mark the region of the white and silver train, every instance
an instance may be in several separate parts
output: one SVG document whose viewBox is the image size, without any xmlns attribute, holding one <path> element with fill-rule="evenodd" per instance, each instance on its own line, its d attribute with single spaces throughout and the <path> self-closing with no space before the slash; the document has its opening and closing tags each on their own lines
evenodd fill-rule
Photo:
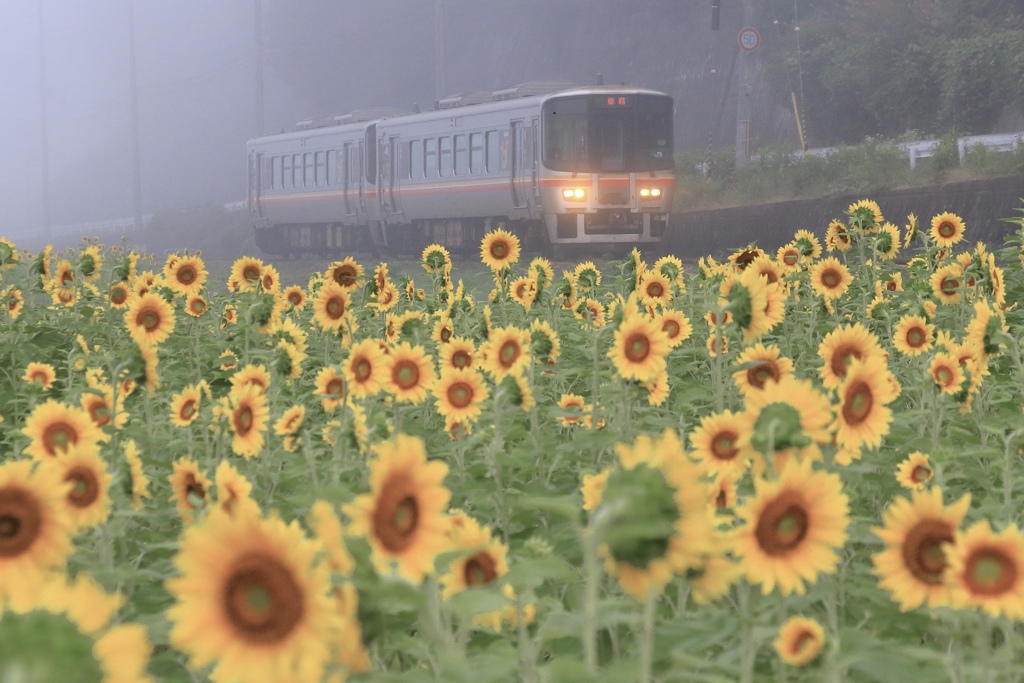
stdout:
<svg viewBox="0 0 1024 683">
<path fill-rule="evenodd" d="M 433 111 L 409 113 L 370 109 L 343 116 L 300 122 L 296 131 L 257 138 L 247 142 L 249 165 L 248 200 L 258 247 L 265 253 L 290 256 L 305 252 L 321 254 L 370 249 L 380 254 L 416 252 L 432 242 L 454 249 L 475 247 L 487 231 L 501 226 L 519 236 L 526 248 L 542 250 L 554 245 L 659 243 L 665 231 L 675 183 L 673 151 L 673 99 L 665 94 L 641 88 L 604 86 L 578 87 L 549 83 L 531 83 L 501 91 L 468 93 L 441 100 Z"/>
</svg>

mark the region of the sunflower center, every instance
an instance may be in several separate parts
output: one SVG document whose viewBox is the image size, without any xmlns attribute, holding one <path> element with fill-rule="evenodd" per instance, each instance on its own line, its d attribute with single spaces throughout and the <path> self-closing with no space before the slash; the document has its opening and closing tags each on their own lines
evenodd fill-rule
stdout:
<svg viewBox="0 0 1024 683">
<path fill-rule="evenodd" d="M 333 275 L 335 280 L 338 284 L 346 287 L 351 285 L 354 283 L 357 276 L 355 269 L 347 265 L 343 265 L 336 269 Z"/>
<path fill-rule="evenodd" d="M 624 354 L 627 360 L 633 363 L 642 363 L 650 354 L 650 341 L 645 333 L 641 332 L 635 332 L 626 338 L 624 346 Z"/>
<path fill-rule="evenodd" d="M 326 395 L 339 397 L 344 395 L 344 379 L 336 377 L 330 380 L 325 387 Z"/>
<path fill-rule="evenodd" d="M 904 564 L 914 577 L 923 582 L 932 585 L 940 585 L 943 581 L 943 573 L 946 567 L 946 560 L 942 545 L 953 541 L 953 527 L 948 523 L 938 519 L 925 519 L 920 521 L 909 530 L 902 544 L 901 553 Z"/>
<path fill-rule="evenodd" d="M 491 256 L 497 259 L 504 259 L 508 253 L 508 245 L 502 241 L 495 241 L 491 244 L 490 251 Z"/>
<path fill-rule="evenodd" d="M 783 257 L 783 261 L 787 266 L 792 267 L 798 264 L 799 255 L 796 251 L 792 250 L 786 251 Z"/>
<path fill-rule="evenodd" d="M 455 382 L 447 389 L 447 397 L 450 404 L 457 408 L 464 408 L 472 404 L 474 394 L 473 389 L 467 382 Z"/>
<path fill-rule="evenodd" d="M 675 524 L 680 514 L 675 499 L 675 489 L 668 483 L 660 470 L 641 464 L 630 470 L 616 470 L 609 477 L 605 490 L 602 504 L 617 513 L 607 532 L 606 541 L 610 555 L 618 562 L 624 562 L 641 569 L 647 568 L 651 561 L 664 557 L 668 550 L 671 538 L 675 535 Z"/>
<path fill-rule="evenodd" d="M 383 486 L 372 516 L 373 533 L 382 546 L 390 553 L 400 553 L 408 548 L 414 542 L 419 523 L 419 504 L 414 494 L 415 484 L 405 473 L 395 473 Z"/>
<path fill-rule="evenodd" d="M 235 428 L 239 436 L 243 436 L 249 432 L 252 428 L 254 419 L 252 408 L 248 405 L 243 405 L 235 412 Z"/>
<path fill-rule="evenodd" d="M 994 547 L 986 547 L 971 554 L 967 561 L 964 574 L 964 581 L 972 593 L 990 596 L 1001 595 L 1010 589 L 1017 581 L 1018 571 L 1016 563 L 1002 549 Z"/>
<path fill-rule="evenodd" d="M 915 483 L 922 483 L 932 479 L 933 473 L 931 469 L 922 465 L 916 465 L 910 473 L 910 479 Z"/>
<path fill-rule="evenodd" d="M 77 442 L 77 433 L 73 426 L 65 422 L 56 422 L 46 426 L 42 435 L 42 439 L 44 447 L 49 454 L 54 455 L 58 449 L 62 450 Z"/>
<path fill-rule="evenodd" d="M 205 312 L 206 306 L 205 302 L 201 299 L 196 299 L 191 302 L 190 307 L 193 313 L 199 315 Z"/>
<path fill-rule="evenodd" d="M 906 343 L 912 348 L 919 348 L 923 346 L 926 340 L 926 336 L 923 329 L 919 327 L 909 329 L 906 335 Z"/>
<path fill-rule="evenodd" d="M 888 291 L 896 291 L 897 289 L 897 285 L 895 281 L 894 280 L 890 280 L 886 282 L 885 287 Z"/>
<path fill-rule="evenodd" d="M 660 283 L 654 282 L 656 283 L 650 283 L 647 289 L 648 296 L 653 298 L 657 298 L 661 297 L 664 292 L 664 289 Z"/>
<path fill-rule="evenodd" d="M 136 322 L 148 332 L 151 332 L 159 327 L 160 323 L 160 318 L 159 314 L 151 309 L 144 309 L 139 315 Z"/>
<path fill-rule="evenodd" d="M 252 643 L 265 644 L 277 643 L 287 638 L 302 620 L 305 608 L 305 595 L 292 570 L 275 558 L 254 552 L 238 558 L 224 584 L 223 599 L 224 610 L 228 620 L 242 638 Z"/>
<path fill-rule="evenodd" d="M 37 498 L 27 491 L 16 487 L 0 488 L 0 558 L 17 557 L 30 548 L 41 534 L 43 522 L 43 512 Z"/>
<path fill-rule="evenodd" d="M 758 519 L 755 530 L 755 537 L 762 550 L 771 557 L 785 554 L 800 545 L 806 536 L 809 529 L 809 518 L 803 498 L 795 491 L 784 491 L 767 505 Z"/>
<path fill-rule="evenodd" d="M 359 381 L 365 381 L 369 379 L 372 373 L 372 364 L 365 358 L 359 358 L 356 362 L 354 368 L 354 374 Z"/>
<path fill-rule="evenodd" d="M 418 386 L 420 379 L 420 372 L 418 367 L 414 362 L 406 360 L 402 360 L 395 365 L 392 374 L 393 383 L 403 390 L 409 390 Z"/>
<path fill-rule="evenodd" d="M 441 328 L 440 339 L 442 343 L 448 343 L 452 336 L 452 331 L 448 326 Z"/>
<path fill-rule="evenodd" d="M 952 383 L 954 375 L 952 369 L 946 366 L 938 366 L 934 372 L 935 377 L 941 386 L 946 387 Z"/>
<path fill-rule="evenodd" d="M 332 320 L 336 320 L 340 318 L 344 315 L 345 306 L 343 300 L 338 297 L 332 297 L 326 302 L 325 309 L 328 315 Z"/>
<path fill-rule="evenodd" d="M 127 292 L 124 288 L 120 287 L 116 287 L 111 290 L 111 294 L 110 296 L 112 303 L 116 304 L 120 304 L 124 302 L 127 298 Z"/>
<path fill-rule="evenodd" d="M 812 646 L 817 636 L 809 630 L 802 630 L 793 638 L 791 654 L 796 655 L 802 653 L 806 648 Z"/>
<path fill-rule="evenodd" d="M 253 282 L 260 279 L 261 275 L 259 268 L 253 265 L 248 265 L 243 269 L 242 274 L 243 279 Z"/>
<path fill-rule="evenodd" d="M 839 286 L 842 280 L 841 275 L 836 269 L 825 269 L 821 275 L 821 283 L 828 289 L 833 289 Z"/>
<path fill-rule="evenodd" d="M 184 481 L 185 500 L 192 509 L 199 509 L 205 506 L 206 491 L 202 483 L 197 480 L 193 474 L 188 473 Z"/>
<path fill-rule="evenodd" d="M 195 401 L 192 399 L 188 399 L 182 406 L 180 412 L 180 417 L 183 419 L 190 419 L 196 412 Z"/>
<path fill-rule="evenodd" d="M 957 229 L 953 223 L 948 221 L 942 221 L 937 228 L 937 232 L 943 239 L 948 239 L 956 235 Z"/>
<path fill-rule="evenodd" d="M 520 345 L 514 340 L 510 340 L 503 343 L 499 351 L 499 360 L 501 365 L 507 369 L 511 367 L 519 357 L 521 353 Z"/>
<path fill-rule="evenodd" d="M 711 441 L 711 453 L 716 459 L 723 460 L 731 460 L 735 458 L 739 452 L 739 448 L 736 446 L 737 434 L 731 430 L 723 430 L 714 435 Z"/>
<path fill-rule="evenodd" d="M 99 498 L 99 483 L 94 473 L 90 468 L 82 466 L 72 467 L 66 474 L 63 481 L 72 483 L 72 487 L 67 497 L 68 501 L 76 508 L 87 508 Z"/>
<path fill-rule="evenodd" d="M 940 285 L 941 292 L 946 295 L 955 295 L 960 288 L 960 283 L 959 278 L 948 276 L 942 278 Z"/>
<path fill-rule="evenodd" d="M 303 298 L 301 293 L 292 291 L 288 295 L 288 301 L 292 304 L 296 306 L 301 305 Z"/>
<path fill-rule="evenodd" d="M 497 577 L 496 563 L 494 559 L 488 552 L 480 552 L 468 560 L 465 565 L 463 573 L 463 577 L 467 586 L 477 586 L 491 584 Z"/>
<path fill-rule="evenodd" d="M 857 426 L 866 420 L 872 411 L 874 401 L 871 386 L 863 381 L 856 381 L 847 389 L 844 402 L 841 410 L 844 421 L 851 426 Z"/>
<path fill-rule="evenodd" d="M 677 321 L 673 320 L 665 320 L 662 325 L 662 329 L 667 335 L 670 340 L 675 339 L 681 332 L 681 327 Z"/>
<path fill-rule="evenodd" d="M 830 368 L 835 375 L 840 378 L 845 377 L 849 363 L 854 359 L 862 359 L 863 355 L 859 348 L 851 344 L 842 344 L 833 352 L 830 362 Z"/>
<path fill-rule="evenodd" d="M 194 282 L 197 276 L 196 271 L 190 266 L 184 266 L 178 270 L 177 278 L 180 283 L 188 285 Z"/>
<path fill-rule="evenodd" d="M 781 373 L 778 367 L 774 361 L 765 361 L 747 370 L 747 382 L 758 389 L 763 389 L 768 380 L 777 381 L 781 378 Z"/>
<path fill-rule="evenodd" d="M 472 357 L 466 351 L 458 350 L 453 353 L 451 362 L 454 367 L 459 369 L 471 367 L 472 362 Z"/>
<path fill-rule="evenodd" d="M 110 413 L 104 400 L 100 399 L 95 399 L 89 406 L 88 410 L 90 417 L 95 424 L 100 427 L 104 426 L 110 422 Z"/>
</svg>

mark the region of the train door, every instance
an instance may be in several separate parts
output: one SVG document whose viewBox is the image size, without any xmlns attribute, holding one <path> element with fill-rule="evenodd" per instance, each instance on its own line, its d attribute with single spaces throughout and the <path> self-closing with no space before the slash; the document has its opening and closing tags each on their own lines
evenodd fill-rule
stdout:
<svg viewBox="0 0 1024 683">
<path fill-rule="evenodd" d="M 539 118 L 535 117 L 531 119 L 531 126 L 528 132 L 528 140 L 526 145 L 528 156 L 528 162 L 530 167 L 531 185 L 534 203 L 539 204 L 541 197 L 539 175 Z"/>
<path fill-rule="evenodd" d="M 260 153 L 250 156 L 249 183 L 249 206 L 252 218 L 255 220 L 260 220 L 264 218 L 262 203 L 262 175 L 264 154 Z"/>
<path fill-rule="evenodd" d="M 523 174 L 523 120 L 516 120 L 511 122 L 510 139 L 510 178 L 513 208 L 526 208 L 526 202 L 521 183 Z"/>
<path fill-rule="evenodd" d="M 357 185 L 355 181 L 358 176 L 358 170 L 356 166 L 356 157 L 354 147 L 351 142 L 345 142 L 340 153 L 341 179 L 345 211 L 347 216 L 354 216 L 357 212 Z"/>
<path fill-rule="evenodd" d="M 399 170 L 402 165 L 402 161 L 400 157 L 401 151 L 400 136 L 390 136 L 388 144 L 388 185 L 387 194 L 388 208 L 393 215 L 398 215 L 402 213 L 400 203 Z"/>
</svg>

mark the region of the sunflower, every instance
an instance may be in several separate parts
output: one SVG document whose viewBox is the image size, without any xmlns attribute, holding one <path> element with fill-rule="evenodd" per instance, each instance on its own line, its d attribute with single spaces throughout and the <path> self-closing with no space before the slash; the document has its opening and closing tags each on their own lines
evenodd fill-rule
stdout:
<svg viewBox="0 0 1024 683">
<path fill-rule="evenodd" d="M 105 442 L 109 440 L 109 436 L 101 430 L 112 423 L 115 429 L 121 429 L 127 422 L 129 415 L 124 409 L 124 394 L 119 394 L 115 402 L 112 386 L 105 384 L 95 384 L 83 392 L 79 400 L 81 408 L 87 412 L 90 418 L 101 431 L 102 436 L 98 440 Z"/>
<path fill-rule="evenodd" d="M 31 441 L 24 449 L 25 453 L 39 459 L 51 458 L 72 446 L 76 446 L 80 449 L 95 450 L 102 436 L 102 432 L 84 410 L 49 399 L 45 402 L 36 406 L 26 420 L 22 431 Z"/>
<path fill-rule="evenodd" d="M 881 261 L 889 261 L 894 259 L 898 253 L 900 245 L 900 240 L 899 229 L 891 223 L 887 222 L 881 226 L 878 235 L 874 243 L 874 247 L 877 258 Z"/>
<path fill-rule="evenodd" d="M 423 403 L 437 377 L 431 358 L 422 346 L 413 346 L 406 342 L 402 342 L 393 348 L 385 360 L 385 376 L 388 381 L 386 388 L 399 402 Z"/>
<path fill-rule="evenodd" d="M 305 415 L 305 406 L 299 405 L 294 405 L 284 411 L 281 417 L 274 423 L 274 431 L 276 435 L 281 436 L 295 435 L 301 427 L 303 423 Z"/>
<path fill-rule="evenodd" d="M 375 297 L 377 302 L 376 307 L 378 311 L 385 312 L 395 307 L 399 301 L 399 293 L 395 285 L 390 282 L 385 282 L 377 291 Z"/>
<path fill-rule="evenodd" d="M 268 264 L 262 270 L 260 281 L 260 286 L 264 292 L 271 293 L 279 292 L 280 288 L 280 276 L 275 266 Z"/>
<path fill-rule="evenodd" d="M 638 289 L 640 297 L 644 303 L 652 305 L 666 305 L 671 301 L 672 295 L 669 278 L 654 270 L 647 270 L 641 276 Z"/>
<path fill-rule="evenodd" d="M 285 298 L 294 310 L 302 310 L 305 308 L 307 296 L 305 291 L 300 285 L 291 285 L 283 290 L 283 294 Z"/>
<path fill-rule="evenodd" d="M 200 294 L 189 294 L 185 304 L 185 310 L 188 315 L 197 318 L 205 314 L 208 309 L 208 305 L 205 299 Z"/>
<path fill-rule="evenodd" d="M 719 354 L 724 355 L 728 353 L 729 345 L 727 336 L 716 334 L 711 334 L 707 339 L 706 346 L 711 358 L 717 357 Z"/>
<path fill-rule="evenodd" d="M 651 380 L 643 383 L 644 387 L 648 392 L 648 404 L 655 407 L 663 405 L 669 394 L 671 388 L 668 381 L 669 376 L 667 370 L 664 370 Z"/>
<path fill-rule="evenodd" d="M 779 347 L 772 345 L 766 346 L 759 343 L 744 349 L 734 362 L 734 366 L 739 368 L 732 376 L 737 387 L 743 395 L 754 392 L 763 390 L 768 382 L 776 382 L 793 373 L 793 361 L 782 355 Z"/>
<path fill-rule="evenodd" d="M 201 399 L 201 389 L 196 385 L 189 385 L 179 393 L 172 396 L 170 407 L 170 420 L 173 426 L 182 427 L 190 425 L 198 418 Z"/>
<path fill-rule="evenodd" d="M 73 548 L 69 535 L 72 524 L 67 512 L 64 499 L 70 486 L 63 481 L 64 472 L 52 463 L 43 463 L 37 466 L 30 460 L 8 461 L 0 467 L 0 613 L 7 601 L 15 611 L 25 611 L 37 597 L 48 572 L 60 569 Z"/>
<path fill-rule="evenodd" d="M 355 261 L 355 259 L 350 256 L 342 260 L 333 262 L 324 273 L 324 277 L 329 281 L 333 281 L 346 290 L 352 290 L 359 286 L 360 282 L 359 278 L 363 275 L 364 271 L 363 266 Z"/>
<path fill-rule="evenodd" d="M 470 368 L 460 369 L 447 368 L 442 371 L 440 378 L 434 385 L 432 391 L 437 407 L 438 413 L 445 417 L 447 422 L 457 422 L 474 421 L 478 418 L 489 393 L 479 372 Z"/>
<path fill-rule="evenodd" d="M 746 425 L 742 433 L 756 452 L 762 455 L 774 454 L 774 467 L 780 470 L 793 454 L 810 460 L 821 458 L 819 444 L 827 443 L 833 439 L 829 429 L 832 419 L 832 411 L 827 397 L 817 390 L 810 381 L 798 379 L 792 375 L 786 375 L 777 382 L 768 383 L 763 391 L 747 393 L 744 398 L 745 410 L 742 415 Z M 764 466 L 763 459 L 755 453 L 754 474 L 759 475 Z"/>
<path fill-rule="evenodd" d="M 852 281 L 852 276 L 846 266 L 841 263 L 834 257 L 828 257 L 817 262 L 810 269 L 810 280 L 812 289 L 822 297 L 829 300 L 842 296 L 848 289 Z"/>
<path fill-rule="evenodd" d="M 617 374 L 625 379 L 633 379 L 643 382 L 653 380 L 666 366 L 666 357 L 670 349 L 667 336 L 656 322 L 645 316 L 634 315 L 624 318 L 616 331 L 611 347 L 607 353 L 616 369 Z"/>
<path fill-rule="evenodd" d="M 532 322 L 530 327 L 531 351 L 539 360 L 549 366 L 554 365 L 560 355 L 561 343 L 558 335 L 550 323 L 544 320 L 537 319 Z"/>
<path fill-rule="evenodd" d="M 541 257 L 535 257 L 530 263 L 528 269 L 529 273 L 534 276 L 537 283 L 538 290 L 541 290 L 552 285 L 554 278 L 554 270 L 551 263 L 547 258 Z"/>
<path fill-rule="evenodd" d="M 313 303 L 314 319 L 319 327 L 330 331 L 337 332 L 345 322 L 347 310 L 351 304 L 350 296 L 347 290 L 333 280 L 320 287 L 315 296 Z"/>
<path fill-rule="evenodd" d="M 765 252 L 759 248 L 752 246 L 747 247 L 735 250 L 728 256 L 728 261 L 733 264 L 737 272 L 742 272 L 759 257 L 763 256 Z"/>
<path fill-rule="evenodd" d="M 695 603 L 699 605 L 706 605 L 716 602 L 729 594 L 731 587 L 741 578 L 741 572 L 737 563 L 731 558 L 721 552 L 715 552 L 701 557 L 699 566 L 689 569 L 685 575 L 691 589 L 691 594 Z"/>
<path fill-rule="evenodd" d="M 589 292 L 599 286 L 602 281 L 602 274 L 593 261 L 586 261 L 578 264 L 574 269 L 572 273 L 572 279 L 578 289 L 587 292 Z"/>
<path fill-rule="evenodd" d="M 907 356 L 918 356 L 932 348 L 935 331 L 934 325 L 930 324 L 924 316 L 905 315 L 898 322 L 893 331 L 893 346 Z"/>
<path fill-rule="evenodd" d="M 244 514 L 251 512 L 259 513 L 258 505 L 251 497 L 252 484 L 227 460 L 222 460 L 215 473 L 215 482 L 217 494 L 217 508 L 228 515 L 232 515 L 240 513 L 241 508 L 248 508 Z"/>
<path fill-rule="evenodd" d="M 934 357 L 929 366 L 929 373 L 936 385 L 945 394 L 955 395 L 960 392 L 965 379 L 964 368 L 954 355 L 946 352 L 938 352 Z"/>
<path fill-rule="evenodd" d="M 964 285 L 964 274 L 961 265 L 957 263 L 948 263 L 939 267 L 930 277 L 930 282 L 933 295 L 940 304 L 954 304 L 960 302 Z"/>
<path fill-rule="evenodd" d="M 783 595 L 805 592 L 807 582 L 813 583 L 819 574 L 834 573 L 839 560 L 838 551 L 846 541 L 849 518 L 848 498 L 843 492 L 842 481 L 836 474 L 813 471 L 810 460 L 789 462 L 777 480 L 755 479 L 755 494 L 737 511 L 744 524 L 736 532 L 735 548 L 741 559 L 741 566 L 749 582 L 760 584 L 765 596 L 777 586 Z"/>
<path fill-rule="evenodd" d="M 911 499 L 897 498 L 883 511 L 883 527 L 873 527 L 872 531 L 887 545 L 884 550 L 872 556 L 875 574 L 879 577 L 879 587 L 889 591 L 893 600 L 898 603 L 902 611 L 907 611 L 925 604 L 929 607 L 948 606 L 951 596 L 951 588 L 946 579 L 949 545 L 953 542 L 970 504 L 971 496 L 966 494 L 957 502 L 947 507 L 943 505 L 941 488 L 914 490 Z"/>
<path fill-rule="evenodd" d="M 783 623 L 773 644 L 780 658 L 787 664 L 798 667 L 806 665 L 816 658 L 823 648 L 825 638 L 824 629 L 816 620 L 800 616 L 793 616 Z"/>
<path fill-rule="evenodd" d="M 898 464 L 895 476 L 898 483 L 905 488 L 913 490 L 925 490 L 934 475 L 933 467 L 927 454 L 915 451 Z"/>
<path fill-rule="evenodd" d="M 213 664 L 212 680 L 275 683 L 291 676 L 296 680 L 320 680 L 330 653 L 330 643 L 339 623 L 330 594 L 330 573 L 325 563 L 315 563 L 321 545 L 307 538 L 297 523 L 286 524 L 277 517 L 261 518 L 255 510 L 244 508 L 230 516 L 215 509 L 203 524 L 186 528 L 174 561 L 180 575 L 165 582 L 175 602 L 166 612 L 171 625 L 170 643 L 187 655 L 191 669 L 201 669 Z"/>
<path fill-rule="evenodd" d="M 322 396 L 321 403 L 324 410 L 329 413 L 344 402 L 347 395 L 347 389 L 345 373 L 332 366 L 328 366 L 319 371 L 314 381 L 315 389 L 313 395 Z"/>
<path fill-rule="evenodd" d="M 618 459 L 617 467 L 583 480 L 585 503 L 593 516 L 605 514 L 604 535 L 598 551 L 605 557 L 607 570 L 616 576 L 625 591 L 639 601 L 661 592 L 675 573 L 700 566 L 702 557 L 713 551 L 714 527 L 700 486 L 694 486 L 703 478 L 696 465 L 681 455 L 681 445 L 674 431 L 667 430 L 659 437 L 640 435 L 632 445 L 617 443 L 615 448 Z"/>
<path fill-rule="evenodd" d="M 751 456 L 749 444 L 749 437 L 743 440 L 744 430 L 749 427 L 738 415 L 728 410 L 712 413 L 702 418 L 699 425 L 690 433 L 690 444 L 693 451 L 691 455 L 700 461 L 705 471 L 710 475 L 738 477 L 744 472 Z"/>
<path fill-rule="evenodd" d="M 837 220 L 833 220 L 829 225 L 826 233 L 825 240 L 826 245 L 830 251 L 837 251 L 846 252 L 852 247 L 850 232 L 846 225 Z"/>
<path fill-rule="evenodd" d="M 382 390 L 384 385 L 385 357 L 376 339 L 366 339 L 354 345 L 350 350 L 348 358 L 343 363 L 343 369 L 348 388 L 353 397 L 364 398 L 374 396 Z"/>
<path fill-rule="evenodd" d="M 243 256 L 235 260 L 233 264 L 228 283 L 230 291 L 235 291 L 242 292 L 254 290 L 262 277 L 262 271 L 265 266 L 262 260 L 254 257 Z"/>
<path fill-rule="evenodd" d="M 1024 619 L 1024 538 L 1016 525 L 1012 523 L 999 533 L 995 533 L 986 519 L 975 523 L 965 531 L 956 534 L 951 547 L 947 549 L 948 566 L 946 579 L 951 589 L 951 604 L 955 608 L 973 607 L 995 618 L 1004 616 L 1013 620 Z"/>
<path fill-rule="evenodd" d="M 66 509 L 74 531 L 78 531 L 102 525 L 108 517 L 110 512 L 111 500 L 108 493 L 112 475 L 108 473 L 106 463 L 96 452 L 87 450 L 80 451 L 72 446 L 68 451 L 57 456 L 57 462 L 63 473 L 63 481 L 70 487 L 65 497 Z"/>
<path fill-rule="evenodd" d="M 30 362 L 27 367 L 21 379 L 28 383 L 37 385 L 44 390 L 51 388 L 56 377 L 56 372 L 52 365 L 46 363 L 34 362 Z"/>
<path fill-rule="evenodd" d="M 440 245 L 436 244 L 432 244 L 423 249 L 421 256 L 421 264 L 425 271 L 431 274 L 444 272 L 445 268 L 451 266 L 451 258 L 447 249 Z"/>
<path fill-rule="evenodd" d="M 769 285 L 779 283 L 784 273 L 769 254 L 764 254 L 753 261 L 744 272 L 748 270 L 752 271 L 758 275 L 764 276 Z"/>
<path fill-rule="evenodd" d="M 233 389 L 227 397 L 220 399 L 229 416 L 229 426 L 233 434 L 232 449 L 235 454 L 248 458 L 258 456 L 264 445 L 264 433 L 266 429 L 269 410 L 266 404 L 267 400 L 266 395 L 253 385 L 247 385 Z"/>
<path fill-rule="evenodd" d="M 691 336 L 693 329 L 689 319 L 683 312 L 669 309 L 664 311 L 655 317 L 654 319 L 664 333 L 670 349 L 675 348 Z"/>
<path fill-rule="evenodd" d="M 791 244 L 796 246 L 801 256 L 810 260 L 814 260 L 820 257 L 822 253 L 822 246 L 819 240 L 811 231 L 804 229 L 800 229 L 795 232 Z"/>
<path fill-rule="evenodd" d="M 197 256 L 187 256 L 173 260 L 169 257 L 163 269 L 163 276 L 169 287 L 180 294 L 186 295 L 197 294 L 202 288 L 208 276 L 203 260 Z"/>
<path fill-rule="evenodd" d="M 492 328 L 487 341 L 482 344 L 480 350 L 483 360 L 483 366 L 493 377 L 495 381 L 499 382 L 507 376 L 521 374 L 530 362 L 530 332 L 514 326 L 498 328 Z"/>
<path fill-rule="evenodd" d="M 586 405 L 584 397 L 576 394 L 562 394 L 556 405 L 566 413 L 561 416 L 561 424 L 563 427 L 577 424 L 581 421 L 582 415 L 586 410 Z"/>
<path fill-rule="evenodd" d="M 142 499 L 151 497 L 149 490 L 149 478 L 144 474 L 143 466 L 138 449 L 134 440 L 127 439 L 124 446 L 124 456 L 129 466 L 131 494 L 131 508 L 136 511 L 142 509 Z"/>
<path fill-rule="evenodd" d="M 836 409 L 836 417 L 833 426 L 836 441 L 841 447 L 855 448 L 860 446 L 879 447 L 882 439 L 888 433 L 892 418 L 892 411 L 886 406 L 898 396 L 898 385 L 882 357 L 873 356 L 865 360 L 853 360 L 848 367 L 846 376 L 837 390 L 840 402 Z"/>
<path fill-rule="evenodd" d="M 428 461 L 423 442 L 418 438 L 399 434 L 393 439 L 373 447 L 375 455 L 370 462 L 370 493 L 359 496 L 343 509 L 352 521 L 348 531 L 352 536 L 367 538 L 371 548 L 371 562 L 378 573 L 384 575 L 396 574 L 418 584 L 433 571 L 435 557 L 446 549 L 448 523 L 445 514 L 451 494 L 443 483 L 449 467 L 441 461 Z"/>
<path fill-rule="evenodd" d="M 447 344 L 440 347 L 438 352 L 440 367 L 447 368 L 461 369 L 474 367 L 477 353 L 476 348 L 472 340 L 459 337 L 452 337 Z"/>
<path fill-rule="evenodd" d="M 200 471 L 195 461 L 190 458 L 180 458 L 173 463 L 173 471 L 168 477 L 172 492 L 169 502 L 174 502 L 179 513 L 185 522 L 191 523 L 194 519 L 194 512 L 204 510 L 207 506 L 211 483 L 205 474 Z"/>
<path fill-rule="evenodd" d="M 447 344 L 454 336 L 454 325 L 452 320 L 448 314 L 443 314 L 434 324 L 431 337 L 439 345 Z"/>
<path fill-rule="evenodd" d="M 510 286 L 510 294 L 513 300 L 523 307 L 525 311 L 529 312 L 536 298 L 538 290 L 536 280 L 532 277 L 520 277 L 513 281 Z"/>
<path fill-rule="evenodd" d="M 847 213 L 851 220 L 851 225 L 854 225 L 867 232 L 874 232 L 885 220 L 878 204 L 872 200 L 864 199 L 851 204 L 847 209 Z"/>
<path fill-rule="evenodd" d="M 980 358 L 981 362 L 987 362 L 990 356 L 998 355 L 1005 346 L 1001 343 L 994 340 L 998 334 L 1009 332 L 1002 311 L 998 309 L 993 310 L 988 301 L 983 298 L 974 302 L 975 315 L 966 327 L 965 332 L 964 344 L 980 350 Z"/>
<path fill-rule="evenodd" d="M 493 271 L 499 271 L 512 265 L 518 261 L 520 252 L 520 242 L 516 236 L 502 229 L 497 229 L 486 234 L 481 243 L 481 261 Z"/>
<path fill-rule="evenodd" d="M 20 315 L 24 306 L 24 298 L 20 290 L 15 288 L 6 288 L 0 301 L 0 304 L 6 311 L 12 320 L 17 319 Z"/>
<path fill-rule="evenodd" d="M 230 381 L 233 391 L 250 386 L 254 387 L 261 393 L 265 393 L 269 390 L 271 383 L 271 375 L 265 365 L 257 365 L 249 364 L 238 370 L 231 376 Z"/>
<path fill-rule="evenodd" d="M 161 344 L 173 332 L 175 324 L 175 317 L 173 307 L 159 295 L 152 293 L 147 293 L 132 300 L 125 313 L 124 318 L 126 328 L 135 340 L 153 345 Z"/>
<path fill-rule="evenodd" d="M 965 232 L 965 226 L 964 221 L 954 213 L 946 212 L 937 215 L 933 217 L 931 222 L 930 237 L 938 246 L 948 249 L 963 239 Z"/>
<path fill-rule="evenodd" d="M 800 270 L 802 258 L 801 250 L 795 242 L 792 242 L 779 248 L 776 254 L 776 261 L 783 270 L 789 273 L 795 272 Z"/>
<path fill-rule="evenodd" d="M 586 327 L 593 329 L 599 329 L 605 326 L 606 322 L 606 312 L 602 303 L 595 299 L 591 298 L 587 298 L 579 303 L 576 308 L 576 317 L 583 321 L 587 321 Z"/>
<path fill-rule="evenodd" d="M 855 359 L 864 361 L 871 357 L 881 357 L 885 356 L 877 337 L 860 322 L 850 325 L 838 327 L 827 334 L 819 345 L 817 354 L 825 363 L 819 370 L 823 385 L 830 390 L 838 387 L 846 375 L 849 363 Z"/>
</svg>

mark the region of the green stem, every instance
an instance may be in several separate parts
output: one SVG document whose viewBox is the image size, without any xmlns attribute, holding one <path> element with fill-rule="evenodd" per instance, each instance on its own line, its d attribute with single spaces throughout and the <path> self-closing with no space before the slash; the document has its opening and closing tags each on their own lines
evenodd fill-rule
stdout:
<svg viewBox="0 0 1024 683">
<path fill-rule="evenodd" d="M 741 625 L 742 650 L 741 654 L 740 683 L 754 683 L 754 668 L 758 646 L 754 638 L 753 629 L 754 625 L 751 610 L 751 586 L 745 583 L 738 588 L 738 597 Z"/>
<path fill-rule="evenodd" d="M 653 660 L 655 635 L 654 630 L 656 610 L 659 594 L 651 590 L 644 604 L 643 613 L 642 629 L 640 643 L 640 683 L 650 683 L 652 679 Z"/>
<path fill-rule="evenodd" d="M 600 579 L 600 570 L 597 554 L 597 536 L 592 522 L 590 528 L 584 530 L 582 539 L 584 567 L 584 596 L 581 641 L 585 669 L 589 677 L 594 678 L 598 673 L 597 642 L 597 618 L 598 586 Z"/>
</svg>

